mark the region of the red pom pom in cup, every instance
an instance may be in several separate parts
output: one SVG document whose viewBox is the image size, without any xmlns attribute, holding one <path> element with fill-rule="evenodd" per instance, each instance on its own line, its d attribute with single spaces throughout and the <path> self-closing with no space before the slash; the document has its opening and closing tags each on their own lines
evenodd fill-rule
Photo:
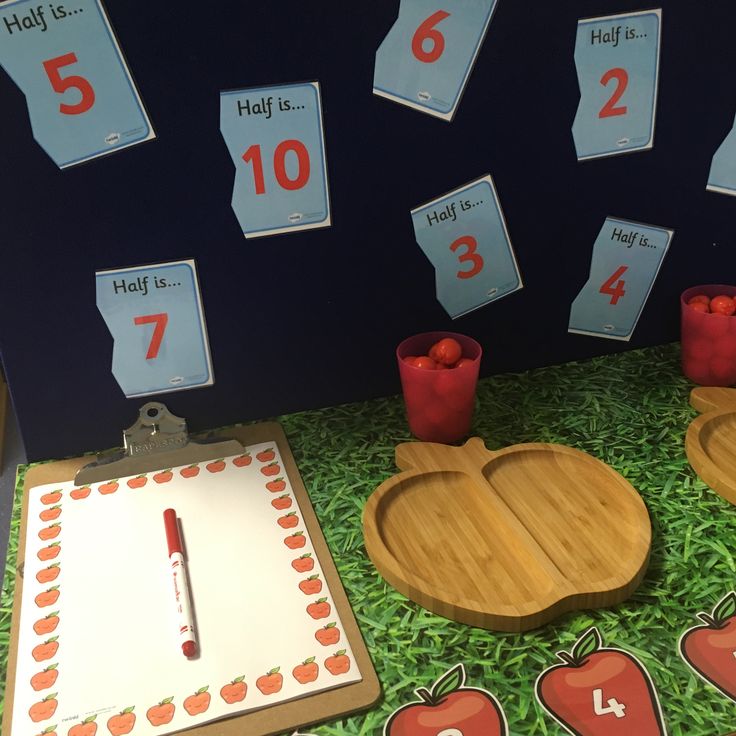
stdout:
<svg viewBox="0 0 736 736">
<path fill-rule="evenodd" d="M 407 338 L 397 347 L 396 353 L 409 426 L 412 434 L 420 440 L 447 444 L 460 441 L 469 434 L 472 420 L 482 349 L 479 343 L 467 336 L 450 332 L 427 332 Z M 468 359 L 462 366 L 440 370 L 432 370 L 416 367 L 405 361 L 405 357 L 428 355 L 430 348 L 440 340 L 447 337 L 457 340 L 462 349 L 462 357 Z"/>
<path fill-rule="evenodd" d="M 682 371 L 692 381 L 698 384 L 708 386 L 729 386 L 736 383 L 736 315 L 730 316 L 717 313 L 701 312 L 687 304 L 691 298 L 701 294 L 711 298 L 721 295 L 736 297 L 736 286 L 720 285 L 702 285 L 689 288 L 681 294 L 681 327 Z"/>
</svg>

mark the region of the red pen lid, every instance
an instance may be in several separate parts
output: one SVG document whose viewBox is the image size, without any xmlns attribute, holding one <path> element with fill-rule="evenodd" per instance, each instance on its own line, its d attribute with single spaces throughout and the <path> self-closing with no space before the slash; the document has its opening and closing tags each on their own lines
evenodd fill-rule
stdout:
<svg viewBox="0 0 736 736">
<path fill-rule="evenodd" d="M 174 509 L 169 508 L 163 512 L 165 528 L 167 540 L 169 556 L 176 552 L 183 553 L 176 512 Z"/>
</svg>

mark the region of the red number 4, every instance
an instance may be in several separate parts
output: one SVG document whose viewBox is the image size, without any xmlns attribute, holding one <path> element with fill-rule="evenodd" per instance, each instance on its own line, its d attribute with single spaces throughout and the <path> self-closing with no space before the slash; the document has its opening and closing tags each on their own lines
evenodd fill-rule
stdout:
<svg viewBox="0 0 736 736">
<path fill-rule="evenodd" d="M 628 270 L 628 266 L 620 266 L 603 284 L 599 290 L 600 293 L 611 296 L 610 304 L 615 305 L 618 301 L 625 293 L 624 287 L 625 281 L 619 278 Z M 618 279 L 619 279 L 615 286 L 612 284 Z"/>
<path fill-rule="evenodd" d="M 152 323 L 155 325 L 149 346 L 146 356 L 147 360 L 156 358 L 158 355 L 166 326 L 168 322 L 168 313 L 161 313 L 149 315 L 133 317 L 135 325 L 143 325 Z"/>
</svg>

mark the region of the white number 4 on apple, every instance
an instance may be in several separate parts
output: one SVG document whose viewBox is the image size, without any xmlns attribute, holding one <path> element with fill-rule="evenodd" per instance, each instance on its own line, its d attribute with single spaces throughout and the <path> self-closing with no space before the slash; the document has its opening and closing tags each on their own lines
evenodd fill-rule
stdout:
<svg viewBox="0 0 736 736">
<path fill-rule="evenodd" d="M 594 713 L 599 716 L 606 715 L 611 713 L 615 714 L 616 718 L 621 718 L 625 717 L 625 705 L 619 702 L 614 698 L 608 698 L 606 707 L 603 704 L 603 692 L 601 688 L 597 688 L 593 690 L 593 703 Z"/>
</svg>

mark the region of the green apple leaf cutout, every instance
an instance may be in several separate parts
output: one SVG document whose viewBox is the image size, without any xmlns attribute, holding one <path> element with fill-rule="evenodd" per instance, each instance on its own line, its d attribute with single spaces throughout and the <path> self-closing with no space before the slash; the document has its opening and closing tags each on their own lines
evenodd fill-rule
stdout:
<svg viewBox="0 0 736 736">
<path fill-rule="evenodd" d="M 719 629 L 724 627 L 728 619 L 732 617 L 736 614 L 736 592 L 732 591 L 720 600 L 714 608 L 711 616 L 703 612 L 696 615 L 710 627 Z"/>
<path fill-rule="evenodd" d="M 577 667 L 581 666 L 589 656 L 601 648 L 602 644 L 601 636 L 596 627 L 592 627 L 585 631 L 575 643 L 570 653 L 563 651 L 557 653 L 558 658 L 570 666 Z"/>
<path fill-rule="evenodd" d="M 450 669 L 433 684 L 431 691 L 421 687 L 414 692 L 425 702 L 430 705 L 436 705 L 440 702 L 448 695 L 456 690 L 460 689 L 465 684 L 465 672 L 462 663 Z"/>
</svg>

